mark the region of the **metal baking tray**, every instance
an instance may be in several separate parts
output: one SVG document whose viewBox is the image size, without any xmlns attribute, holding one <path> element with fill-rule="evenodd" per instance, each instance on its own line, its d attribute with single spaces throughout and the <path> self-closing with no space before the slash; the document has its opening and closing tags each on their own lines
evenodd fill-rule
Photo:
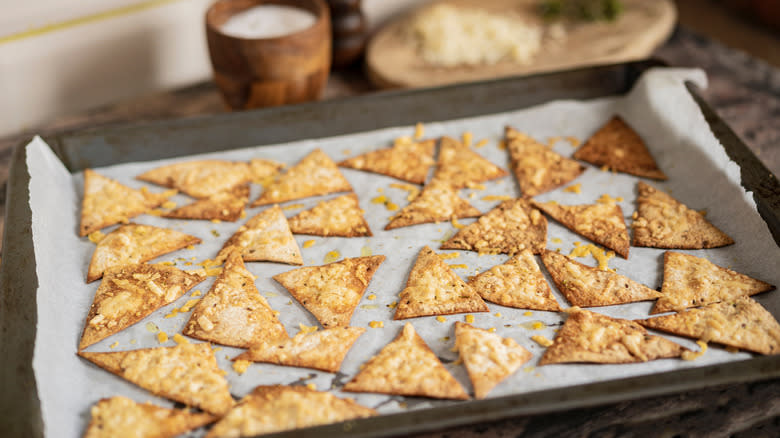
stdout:
<svg viewBox="0 0 780 438">
<path fill-rule="evenodd" d="M 644 70 L 664 63 L 650 60 L 525 77 L 504 79 L 427 89 L 384 92 L 358 97 L 239 113 L 103 127 L 50 136 L 44 139 L 71 172 L 112 164 L 150 160 L 373 130 L 386 127 L 459 118 L 519 109 L 558 99 L 587 99 L 627 93 Z M 280 437 L 337 436 L 356 437 L 402 435 L 518 416 L 551 412 L 673 393 L 722 384 L 754 381 L 780 376 L 780 356 L 765 356 L 737 362 L 516 395 L 407 412 L 275 434 Z M 0 268 L 0 351 L 3 363 L 0 369 L 0 428 L 6 436 L 42 437 L 41 413 L 31 364 L 36 323 L 36 272 L 32 240 L 25 144 L 17 146 L 12 160 L 8 185 L 2 264 Z M 688 89 L 729 156 L 741 169 L 742 185 L 752 193 L 759 212 L 780 246 L 780 185 L 773 175 L 702 99 L 693 85 L 688 84 Z"/>
</svg>

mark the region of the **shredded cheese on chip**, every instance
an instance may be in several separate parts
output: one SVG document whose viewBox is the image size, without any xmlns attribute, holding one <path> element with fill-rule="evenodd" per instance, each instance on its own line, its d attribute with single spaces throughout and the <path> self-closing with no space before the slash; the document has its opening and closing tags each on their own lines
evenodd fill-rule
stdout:
<svg viewBox="0 0 780 438">
<path fill-rule="evenodd" d="M 245 373 L 252 361 L 240 359 L 233 362 L 232 367 L 237 374 L 241 375 Z"/>
</svg>

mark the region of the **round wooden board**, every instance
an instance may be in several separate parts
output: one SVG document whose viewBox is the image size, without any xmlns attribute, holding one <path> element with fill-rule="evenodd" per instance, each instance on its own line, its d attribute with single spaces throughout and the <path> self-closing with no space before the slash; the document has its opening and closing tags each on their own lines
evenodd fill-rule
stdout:
<svg viewBox="0 0 780 438">
<path fill-rule="evenodd" d="M 615 22 L 584 22 L 566 26 L 566 38 L 561 44 L 545 43 L 540 51 L 529 64 L 521 65 L 509 62 L 475 66 L 437 67 L 426 63 L 404 36 L 404 32 L 414 16 L 430 5 L 409 13 L 384 27 L 369 42 L 366 52 L 366 69 L 369 77 L 374 84 L 382 88 L 417 87 L 433 86 L 507 76 L 556 71 L 580 67 L 623 62 L 646 58 L 669 37 L 676 23 L 676 10 L 672 0 L 623 0 L 624 11 Z M 434 3 L 445 3 L 461 7 L 480 8 L 497 13 L 512 11 L 521 14 L 528 22 L 543 23 L 535 10 L 539 0 L 442 0 Z"/>
</svg>

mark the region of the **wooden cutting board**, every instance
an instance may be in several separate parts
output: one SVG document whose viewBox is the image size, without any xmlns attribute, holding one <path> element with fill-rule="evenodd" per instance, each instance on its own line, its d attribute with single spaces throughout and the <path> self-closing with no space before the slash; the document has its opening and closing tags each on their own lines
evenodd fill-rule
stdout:
<svg viewBox="0 0 780 438">
<path fill-rule="evenodd" d="M 615 22 L 581 22 L 566 24 L 566 39 L 557 44 L 545 43 L 540 51 L 529 64 L 523 65 L 505 61 L 490 65 L 470 66 L 439 67 L 428 64 L 419 55 L 404 33 L 414 17 L 430 5 L 425 6 L 399 18 L 378 31 L 368 44 L 366 51 L 366 70 L 372 82 L 381 88 L 420 87 L 433 86 L 507 76 L 554 71 L 587 66 L 609 64 L 646 58 L 670 36 L 676 21 L 676 10 L 672 0 L 623 0 L 624 10 Z M 508 10 L 518 13 L 528 22 L 544 24 L 536 11 L 539 0 L 444 0 L 438 2 L 466 8 L 481 8 L 490 12 L 506 14 Z"/>
</svg>

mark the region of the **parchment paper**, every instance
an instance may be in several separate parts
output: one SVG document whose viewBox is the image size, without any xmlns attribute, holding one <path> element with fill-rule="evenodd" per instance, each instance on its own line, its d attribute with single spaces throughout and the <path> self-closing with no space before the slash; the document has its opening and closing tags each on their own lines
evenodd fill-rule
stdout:
<svg viewBox="0 0 780 438">
<path fill-rule="evenodd" d="M 426 138 L 473 132 L 474 143 L 488 138 L 486 146 L 473 150 L 508 169 L 507 152 L 497 146 L 505 125 L 511 125 L 545 143 L 550 136 L 573 136 L 583 141 L 615 113 L 627 120 L 644 139 L 670 181 L 662 183 L 650 182 L 696 209 L 707 209 L 707 218 L 735 239 L 736 245 L 710 250 L 684 251 L 777 285 L 780 281 L 777 265 L 780 253 L 748 193 L 739 184 L 739 167 L 729 160 L 682 84 L 686 78 L 706 87 L 706 76 L 699 70 L 666 69 L 647 72 L 628 96 L 582 101 L 557 101 L 524 110 L 425 125 Z M 33 365 L 40 394 L 46 435 L 76 438 L 85 430 L 91 406 L 101 398 L 119 395 L 167 406 L 171 404 L 75 356 L 86 314 L 99 283 L 86 284 L 84 278 L 95 244 L 77 235 L 84 175 L 69 173 L 39 137 L 27 146 L 33 233 L 38 280 L 38 324 Z M 356 373 L 360 365 L 393 339 L 406 321 L 392 321 L 394 310 L 387 306 L 397 299 L 420 249 L 426 244 L 435 249 L 456 230 L 450 223 L 420 225 L 386 232 L 382 230 L 393 212 L 371 199 L 383 195 L 403 208 L 408 193 L 388 186 L 399 181 L 388 177 L 347 169 L 341 170 L 358 193 L 374 238 L 323 238 L 296 234 L 298 244 L 314 239 L 314 246 L 302 250 L 306 266 L 323 264 L 326 253 L 337 250 L 343 258 L 371 254 L 386 254 L 388 260 L 379 268 L 351 321 L 354 326 L 368 327 L 370 320 L 384 321 L 384 328 L 370 329 L 355 343 L 338 374 L 265 364 L 253 364 L 243 376 L 233 371 L 229 360 L 241 350 L 225 347 L 215 353 L 237 399 L 259 384 L 312 384 L 386 413 L 456 402 L 339 392 L 338 388 Z M 533 353 L 532 361 L 489 393 L 494 397 L 751 358 L 749 353 L 730 353 L 714 346 L 694 362 L 672 359 L 629 365 L 557 365 L 535 368 L 544 349 L 529 339 L 537 333 L 552 339 L 563 320 L 564 314 L 514 309 L 489 303 L 490 313 L 475 313 L 475 327 L 496 327 L 496 333 L 513 338 Z M 163 164 L 205 157 L 239 160 L 270 158 L 292 165 L 314 148 L 320 147 L 335 161 L 390 144 L 399 135 L 413 135 L 414 127 L 407 126 L 365 133 L 153 162 L 125 164 L 95 170 L 136 189 L 144 185 L 133 176 Z M 194 250 L 180 250 L 152 261 L 172 261 L 181 269 L 198 268 L 184 264 L 213 258 L 226 239 L 249 218 L 263 209 L 253 208 L 237 223 L 175 220 L 143 215 L 133 222 L 173 228 L 204 239 Z M 636 176 L 604 172 L 592 166 L 574 183 L 582 183 L 579 195 L 558 190 L 536 197 L 566 204 L 593 203 L 603 194 L 623 198 L 620 204 L 630 225 L 636 194 Z M 117 351 L 159 346 L 155 334 L 146 328 L 149 321 L 170 335 L 180 333 L 190 314 L 163 318 L 191 298 L 190 293 L 131 327 L 91 347 L 86 351 Z M 249 262 L 246 267 L 258 277 L 255 283 L 293 336 L 300 324 L 317 325 L 317 321 L 270 277 L 295 268 L 284 264 Z M 463 365 L 455 365 L 453 324 L 465 315 L 451 315 L 444 324 L 431 317 L 410 319 L 419 333 L 463 386 L 472 389 Z M 629 261 L 618 257 L 611 259 L 608 266 L 652 288 L 661 286 L 663 250 L 632 247 Z M 488 195 L 519 195 L 512 176 L 485 184 L 486 190 L 462 190 L 461 195 L 484 213 L 500 202 L 481 199 Z M 469 266 L 455 271 L 464 278 L 506 261 L 506 255 L 484 256 L 462 250 L 459 257 L 446 262 Z M 588 241 L 550 220 L 547 247 L 569 254 L 576 241 Z M 612 317 L 647 318 L 652 302 L 592 309 Z M 780 311 L 780 295 L 774 291 L 755 297 L 777 316 Z M 285 209 L 288 217 L 333 195 L 282 204 L 304 204 L 303 208 Z M 554 149 L 568 157 L 575 149 L 563 139 L 554 144 Z M 210 277 L 194 289 L 206 293 L 215 277 Z M 695 350 L 693 341 L 667 336 Z M 552 286 L 557 299 L 564 309 L 569 304 Z M 180 194 L 173 199 L 181 206 L 190 200 Z M 544 329 L 532 330 L 534 320 L 544 322 Z M 251 199 L 255 199 L 262 188 L 253 184 Z M 591 256 L 578 260 L 595 266 Z"/>
</svg>

